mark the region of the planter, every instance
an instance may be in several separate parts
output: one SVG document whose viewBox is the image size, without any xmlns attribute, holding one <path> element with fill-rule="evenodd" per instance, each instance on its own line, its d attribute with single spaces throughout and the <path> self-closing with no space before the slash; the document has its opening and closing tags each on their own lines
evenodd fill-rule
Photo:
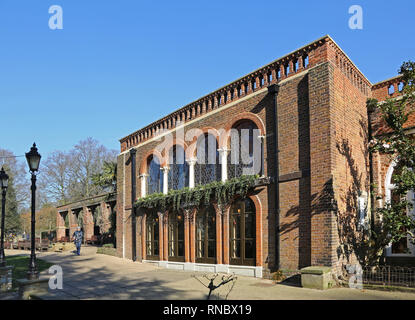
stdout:
<svg viewBox="0 0 415 320">
<path fill-rule="evenodd" d="M 331 274 L 331 268 L 323 266 L 312 266 L 301 269 L 301 283 L 302 287 L 307 288 L 323 290 L 331 288 L 333 286 L 333 282 Z"/>
</svg>

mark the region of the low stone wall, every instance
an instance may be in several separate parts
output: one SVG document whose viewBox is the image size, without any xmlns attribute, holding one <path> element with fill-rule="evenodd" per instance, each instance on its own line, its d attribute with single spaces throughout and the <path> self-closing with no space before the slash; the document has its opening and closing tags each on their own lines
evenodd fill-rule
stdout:
<svg viewBox="0 0 415 320">
<path fill-rule="evenodd" d="M 56 252 L 72 251 L 76 250 L 75 244 L 71 242 L 57 242 L 52 245 L 52 248 L 49 249 L 49 251 Z"/>
</svg>

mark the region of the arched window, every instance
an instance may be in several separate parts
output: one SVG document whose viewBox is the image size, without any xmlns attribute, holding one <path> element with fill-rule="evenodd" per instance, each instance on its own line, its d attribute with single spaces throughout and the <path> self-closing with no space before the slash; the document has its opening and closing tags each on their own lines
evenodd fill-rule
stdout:
<svg viewBox="0 0 415 320">
<path fill-rule="evenodd" d="M 395 186 L 395 177 L 401 173 L 401 169 L 395 162 L 391 164 L 386 176 L 385 188 L 386 202 L 391 203 L 395 203 L 400 201 L 400 195 L 394 192 Z M 415 256 L 415 245 L 410 241 L 409 237 L 404 237 L 399 241 L 395 242 L 386 248 L 386 253 L 388 256 L 392 256 L 396 255 L 401 256 Z M 415 193 L 413 189 L 412 191 L 408 192 L 406 199 L 414 204 L 415 204 Z M 415 216 L 415 205 L 407 214 Z"/>
<path fill-rule="evenodd" d="M 221 171 L 219 161 L 219 157 L 218 146 L 217 141 L 214 135 L 210 134 L 206 134 L 200 136 L 197 141 L 197 148 L 196 155 L 197 160 L 195 166 L 195 185 L 201 185 L 206 184 L 215 181 L 219 181 L 221 178 Z"/>
<path fill-rule="evenodd" d="M 175 261 L 184 261 L 184 218 L 182 213 L 178 212 L 169 212 L 168 223 L 168 260 Z"/>
<path fill-rule="evenodd" d="M 212 205 L 208 207 L 201 210 L 197 213 L 196 224 L 196 256 L 197 262 L 208 263 L 216 263 L 216 211 Z"/>
<path fill-rule="evenodd" d="M 250 120 L 242 120 L 233 127 L 231 133 L 231 151 L 228 157 L 228 177 L 231 178 L 238 177 L 242 175 L 253 175 L 258 174 L 262 175 L 263 167 L 263 148 L 260 137 L 260 131 L 254 122 Z"/>
<path fill-rule="evenodd" d="M 231 264 L 242 265 L 255 265 L 256 247 L 256 210 L 255 205 L 251 199 L 247 198 L 237 201 L 231 206 L 229 226 L 230 230 L 230 260 Z"/>
<path fill-rule="evenodd" d="M 168 175 L 168 186 L 169 190 L 178 190 L 189 186 L 189 167 L 186 161 L 185 156 L 185 152 L 183 146 L 175 145 L 170 149 L 169 154 L 169 163 L 170 169 Z"/>
<path fill-rule="evenodd" d="M 157 213 L 155 210 L 151 210 L 146 217 L 146 258 L 150 260 L 159 260 L 159 218 Z"/>
<path fill-rule="evenodd" d="M 147 164 L 148 171 L 147 186 L 147 192 L 148 194 L 159 193 L 163 191 L 163 176 L 161 171 L 160 162 L 159 158 L 155 156 L 151 155 L 148 159 Z"/>
</svg>

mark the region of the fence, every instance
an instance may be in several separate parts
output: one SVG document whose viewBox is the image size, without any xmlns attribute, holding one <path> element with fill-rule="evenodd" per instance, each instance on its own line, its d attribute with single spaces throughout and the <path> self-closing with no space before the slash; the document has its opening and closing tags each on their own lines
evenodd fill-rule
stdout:
<svg viewBox="0 0 415 320">
<path fill-rule="evenodd" d="M 389 286 L 398 286 L 411 287 L 415 288 L 415 267 L 385 266 L 368 266 L 363 268 L 363 273 L 362 278 L 363 284 L 367 284 Z"/>
</svg>

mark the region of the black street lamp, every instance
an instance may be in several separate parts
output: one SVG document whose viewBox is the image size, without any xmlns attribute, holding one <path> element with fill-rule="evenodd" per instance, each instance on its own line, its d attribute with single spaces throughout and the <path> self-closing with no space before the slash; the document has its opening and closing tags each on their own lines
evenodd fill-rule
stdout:
<svg viewBox="0 0 415 320">
<path fill-rule="evenodd" d="M 36 262 L 35 245 L 35 204 L 36 182 L 36 174 L 35 174 L 39 167 L 41 156 L 37 151 L 35 142 L 32 147 L 28 153 L 26 153 L 26 157 L 31 173 L 31 183 L 32 181 L 31 189 L 32 193 L 31 212 L 31 253 L 29 265 L 29 269 L 27 273 L 27 278 L 30 280 L 34 280 L 39 278 L 39 274 L 37 268 Z"/>
<path fill-rule="evenodd" d="M 8 180 L 9 176 L 6 173 L 2 167 L 0 171 L 0 186 L 2 190 L 2 207 L 1 228 L 1 233 L 0 254 L 0 267 L 5 267 L 6 263 L 4 251 L 4 244 L 5 222 L 5 211 L 6 197 L 6 193 L 8 185 Z"/>
</svg>

